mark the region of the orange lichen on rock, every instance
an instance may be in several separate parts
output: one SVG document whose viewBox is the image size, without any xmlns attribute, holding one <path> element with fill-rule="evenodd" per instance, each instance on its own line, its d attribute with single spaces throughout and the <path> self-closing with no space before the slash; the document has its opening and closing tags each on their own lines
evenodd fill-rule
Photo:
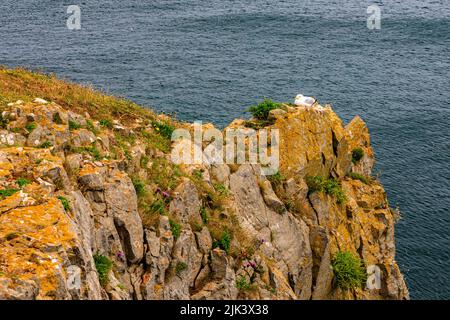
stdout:
<svg viewBox="0 0 450 320">
<path fill-rule="evenodd" d="M 60 253 L 74 246 L 75 235 L 71 227 L 71 222 L 67 216 L 59 200 L 52 197 L 47 203 L 41 205 L 16 208 L 0 215 L 0 272 L 7 277 L 18 278 L 24 280 L 33 280 L 39 285 L 39 294 L 37 298 L 45 299 L 52 295 L 62 274 L 62 261 Z"/>
</svg>

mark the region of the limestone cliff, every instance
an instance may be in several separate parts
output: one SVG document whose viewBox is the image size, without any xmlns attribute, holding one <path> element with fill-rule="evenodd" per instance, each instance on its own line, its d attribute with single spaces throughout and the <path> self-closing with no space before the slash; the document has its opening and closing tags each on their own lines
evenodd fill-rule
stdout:
<svg viewBox="0 0 450 320">
<path fill-rule="evenodd" d="M 179 126 L 190 128 L 190 124 L 178 123 L 165 116 L 133 113 L 113 119 L 103 119 L 96 115 L 42 99 L 1 104 L 0 139 L 0 299 L 408 299 L 408 291 L 395 260 L 394 228 L 396 213 L 389 207 L 384 189 L 376 179 L 370 176 L 374 160 L 368 129 L 358 116 L 345 127 L 331 108 L 309 109 L 286 106 L 271 112 L 272 121 L 267 126 L 280 129 L 280 172 L 273 178 L 262 176 L 257 165 L 174 165 L 170 160 L 170 129 Z M 347 252 L 360 259 L 364 268 L 375 264 L 381 271 L 381 287 L 374 289 L 358 286 L 345 289 L 338 285 L 332 263 L 340 252 Z M 249 127 L 249 122 L 236 120 L 229 127 Z M 320 187 L 330 181 L 332 187 Z"/>
</svg>

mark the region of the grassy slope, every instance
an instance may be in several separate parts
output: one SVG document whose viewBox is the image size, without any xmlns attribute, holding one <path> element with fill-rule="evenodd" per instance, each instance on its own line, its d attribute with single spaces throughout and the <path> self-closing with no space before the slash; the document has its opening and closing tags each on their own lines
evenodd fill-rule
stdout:
<svg viewBox="0 0 450 320">
<path fill-rule="evenodd" d="M 120 119 L 125 124 L 137 118 L 145 118 L 154 119 L 155 113 L 149 109 L 141 107 L 133 102 L 120 98 L 110 96 L 86 86 L 75 84 L 59 79 L 55 76 L 30 71 L 22 68 L 8 69 L 0 65 L 0 106 L 17 100 L 30 101 L 37 97 L 54 102 L 69 110 L 81 114 L 88 112 L 94 120 L 109 119 Z"/>
</svg>

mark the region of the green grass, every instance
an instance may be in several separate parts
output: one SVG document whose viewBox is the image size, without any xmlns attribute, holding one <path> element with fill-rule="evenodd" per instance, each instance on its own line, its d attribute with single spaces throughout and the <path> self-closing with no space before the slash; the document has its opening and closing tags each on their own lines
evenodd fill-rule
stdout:
<svg viewBox="0 0 450 320">
<path fill-rule="evenodd" d="M 109 271 L 112 269 L 113 265 L 112 261 L 106 256 L 98 254 L 95 254 L 94 257 L 95 266 L 97 271 L 100 283 L 103 287 L 107 285 L 109 280 L 108 275 Z"/>
<path fill-rule="evenodd" d="M 276 103 L 269 99 L 263 99 L 265 100 L 257 105 L 252 106 L 246 111 L 249 111 L 253 116 L 255 118 L 259 120 L 267 120 L 269 115 L 269 113 L 271 110 L 279 108 L 281 105 L 280 103 Z"/>
<path fill-rule="evenodd" d="M 83 127 L 78 123 L 76 121 L 70 120 L 68 122 L 69 126 L 69 130 L 71 131 L 73 130 L 77 130 Z"/>
<path fill-rule="evenodd" d="M 61 202 L 63 206 L 65 211 L 67 212 L 71 210 L 70 204 L 67 198 L 66 198 L 62 196 L 58 196 L 58 198 Z"/>
<path fill-rule="evenodd" d="M 205 224 L 205 226 L 208 222 L 208 216 L 207 209 L 205 207 L 201 207 L 200 211 L 201 217 L 203 224 Z"/>
<path fill-rule="evenodd" d="M 305 179 L 307 184 L 310 192 L 322 192 L 330 195 L 336 198 L 337 203 L 341 204 L 346 201 L 346 197 L 339 182 L 334 179 L 327 179 L 320 176 L 309 176 Z"/>
<path fill-rule="evenodd" d="M 21 188 L 22 188 L 27 185 L 31 183 L 32 182 L 28 179 L 24 178 L 18 178 L 16 181 L 17 185 Z"/>
<path fill-rule="evenodd" d="M 52 143 L 50 141 L 46 141 L 42 143 L 37 147 L 40 148 L 44 149 L 52 147 Z"/>
<path fill-rule="evenodd" d="M 181 225 L 174 221 L 170 219 L 169 222 L 172 234 L 174 236 L 175 240 L 178 239 L 181 233 Z"/>
<path fill-rule="evenodd" d="M 220 195 L 225 197 L 229 195 L 229 191 L 227 187 L 225 185 L 221 184 L 216 184 L 215 183 L 214 188 Z"/>
<path fill-rule="evenodd" d="M 4 190 L 0 190 L 0 199 L 2 199 L 13 195 L 20 190 L 16 189 L 2 189 Z"/>
<path fill-rule="evenodd" d="M 278 170 L 275 174 L 267 176 L 267 179 L 271 182 L 272 186 L 277 186 L 281 184 L 282 182 L 286 180 L 286 179 Z"/>
<path fill-rule="evenodd" d="M 36 129 L 37 126 L 36 123 L 32 122 L 33 123 L 27 123 L 25 127 L 26 130 L 30 133 L 35 129 Z"/>
<path fill-rule="evenodd" d="M 359 288 L 363 288 L 367 278 L 367 274 L 365 269 L 363 263 L 360 258 L 356 256 L 349 252 L 338 252 L 332 261 L 332 267 L 334 275 L 334 285 L 339 288 L 346 290 Z"/>
<path fill-rule="evenodd" d="M 144 196 L 146 194 L 145 183 L 138 178 L 137 177 L 133 177 L 132 180 L 132 182 L 134 186 L 136 193 L 138 197 Z"/>
<path fill-rule="evenodd" d="M 358 173 L 352 172 L 351 172 L 347 174 L 348 177 L 355 180 L 359 180 L 365 184 L 369 184 L 370 182 L 370 178 Z"/>
<path fill-rule="evenodd" d="M 215 248 L 217 247 L 223 250 L 227 253 L 231 252 L 230 251 L 231 245 L 231 235 L 228 231 L 224 231 L 221 236 L 220 239 L 216 240 L 214 240 L 213 244 L 213 248 Z"/>
<path fill-rule="evenodd" d="M 101 119 L 99 122 L 99 124 L 103 127 L 108 128 L 112 128 L 112 124 L 110 120 L 106 119 Z"/>
<path fill-rule="evenodd" d="M 2 129 L 6 129 L 9 122 L 8 119 L 4 118 L 3 117 L 0 111 L 0 128 Z"/>
<path fill-rule="evenodd" d="M 364 154 L 364 150 L 361 148 L 356 148 L 352 150 L 352 163 L 355 164 L 357 163 L 363 158 Z"/>
<path fill-rule="evenodd" d="M 159 200 L 155 200 L 149 207 L 150 213 L 155 213 L 161 215 L 167 215 L 167 214 L 164 201 L 161 199 L 157 199 Z"/>
<path fill-rule="evenodd" d="M 160 121 L 154 121 L 153 120 L 152 125 L 156 132 L 166 139 L 171 140 L 172 134 L 175 129 L 176 128 L 172 125 L 166 122 Z"/>
<path fill-rule="evenodd" d="M 236 281 L 236 288 L 241 291 L 247 291 L 252 289 L 252 285 L 247 281 L 246 277 L 241 275 L 241 276 L 238 277 Z"/>
<path fill-rule="evenodd" d="M 186 263 L 182 262 L 178 262 L 175 268 L 175 271 L 178 276 L 185 270 L 186 270 L 188 266 L 187 265 Z"/>
</svg>

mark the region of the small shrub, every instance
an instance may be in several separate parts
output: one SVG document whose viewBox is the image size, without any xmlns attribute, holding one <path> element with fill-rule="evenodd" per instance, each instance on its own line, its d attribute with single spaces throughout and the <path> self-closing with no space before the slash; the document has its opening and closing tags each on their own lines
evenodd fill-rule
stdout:
<svg viewBox="0 0 450 320">
<path fill-rule="evenodd" d="M 323 192 L 332 196 L 334 196 L 339 204 L 346 202 L 346 197 L 339 182 L 334 179 L 326 179 L 320 176 L 309 176 L 305 179 L 307 184 L 310 192 Z"/>
<path fill-rule="evenodd" d="M 53 122 L 60 125 L 64 123 L 63 122 L 59 113 L 57 111 L 53 116 Z"/>
<path fill-rule="evenodd" d="M 31 123 L 26 124 L 25 129 L 26 127 L 26 130 L 30 133 L 35 129 L 36 129 L 37 126 L 36 123 L 33 122 Z"/>
<path fill-rule="evenodd" d="M 181 225 L 172 220 L 169 220 L 169 224 L 170 224 L 171 231 L 176 241 L 177 238 L 178 239 L 181 233 Z"/>
<path fill-rule="evenodd" d="M 70 120 L 68 122 L 69 126 L 69 130 L 72 130 L 70 131 L 80 129 L 82 126 L 78 123 L 76 121 Z"/>
<path fill-rule="evenodd" d="M 4 190 L 0 190 L 0 198 L 5 198 L 11 196 L 20 190 L 16 189 L 2 189 Z"/>
<path fill-rule="evenodd" d="M 247 111 L 248 111 L 252 114 L 254 118 L 261 120 L 267 120 L 269 115 L 269 113 L 271 110 L 279 108 L 281 105 L 280 103 L 276 103 L 269 99 L 266 99 L 262 102 L 255 106 L 251 106 Z"/>
<path fill-rule="evenodd" d="M 252 289 L 252 285 L 248 282 L 245 276 L 242 275 L 238 277 L 236 281 L 236 288 L 241 291 L 247 291 Z"/>
<path fill-rule="evenodd" d="M 217 247 L 223 250 L 227 253 L 229 253 L 231 245 L 231 236 L 229 232 L 228 231 L 224 231 L 222 234 L 220 239 L 216 240 L 214 240 L 213 244 L 213 248 L 215 248 Z"/>
<path fill-rule="evenodd" d="M 113 264 L 111 260 L 107 257 L 103 255 L 97 254 L 94 255 L 94 260 L 99 279 L 100 283 L 103 287 L 107 285 L 109 280 L 108 275 L 109 272 L 112 268 Z"/>
<path fill-rule="evenodd" d="M 5 129 L 6 129 L 9 121 L 7 120 L 9 119 L 4 118 L 0 112 L 0 128 Z"/>
<path fill-rule="evenodd" d="M 86 146 L 88 147 L 84 147 L 84 148 L 87 152 L 93 156 L 94 160 L 98 161 L 101 160 L 102 156 L 99 150 L 94 146 Z"/>
<path fill-rule="evenodd" d="M 356 256 L 349 252 L 338 252 L 334 258 L 332 262 L 332 267 L 334 274 L 334 282 L 335 286 L 340 288 L 346 290 L 357 288 L 362 288 L 366 281 L 367 277 L 366 271 L 364 267 L 363 263 L 360 258 Z"/>
<path fill-rule="evenodd" d="M 167 139 L 171 139 L 173 131 L 175 130 L 175 127 L 165 122 L 159 121 L 154 121 L 153 120 L 152 125 L 156 132 L 162 136 Z"/>
<path fill-rule="evenodd" d="M 352 163 L 355 164 L 359 162 L 362 158 L 364 155 L 364 150 L 361 148 L 356 148 L 352 150 Z"/>
<path fill-rule="evenodd" d="M 17 185 L 21 188 L 22 188 L 27 185 L 31 183 L 32 182 L 28 179 L 24 178 L 18 178 L 16 181 Z"/>
<path fill-rule="evenodd" d="M 194 171 L 193 169 L 192 175 L 195 179 L 199 179 L 199 180 L 203 179 L 203 172 L 201 170 L 195 169 Z"/>
<path fill-rule="evenodd" d="M 281 184 L 286 178 L 278 171 L 275 174 L 267 176 L 267 179 L 271 182 L 272 186 L 277 186 Z"/>
<path fill-rule="evenodd" d="M 136 193 L 138 197 L 145 195 L 146 191 L 144 182 L 143 182 L 138 178 L 134 177 L 133 179 L 132 177 L 132 182 L 134 186 Z"/>
<path fill-rule="evenodd" d="M 371 179 L 361 174 L 353 172 L 351 172 L 346 175 L 349 177 L 355 180 L 359 180 L 365 184 L 369 184 L 370 180 Z"/>
<path fill-rule="evenodd" d="M 151 204 L 149 208 L 151 212 L 152 213 L 156 213 L 162 215 L 166 215 L 165 203 L 164 202 L 162 199 L 158 199 Z"/>
<path fill-rule="evenodd" d="M 203 224 L 205 224 L 205 226 L 208 222 L 208 216 L 207 211 L 205 207 L 202 207 L 200 210 L 200 212 Z"/>
<path fill-rule="evenodd" d="M 63 206 L 65 211 L 70 211 L 71 209 L 70 204 L 67 198 L 66 198 L 62 196 L 58 196 L 58 198 L 61 202 Z"/>
<path fill-rule="evenodd" d="M 110 120 L 106 119 L 103 119 L 99 121 L 99 123 L 102 127 L 111 128 L 112 128 L 112 124 Z"/>
<path fill-rule="evenodd" d="M 44 149 L 52 147 L 52 143 L 50 141 L 46 141 L 42 143 L 37 147 L 40 148 Z"/>
<path fill-rule="evenodd" d="M 222 196 L 228 196 L 229 192 L 228 188 L 225 185 L 221 184 L 217 184 L 215 185 L 214 186 L 215 190 Z"/>
<path fill-rule="evenodd" d="M 186 263 L 182 262 L 178 262 L 175 268 L 175 271 L 178 276 L 185 270 L 186 270 L 188 266 L 187 265 Z"/>
</svg>

